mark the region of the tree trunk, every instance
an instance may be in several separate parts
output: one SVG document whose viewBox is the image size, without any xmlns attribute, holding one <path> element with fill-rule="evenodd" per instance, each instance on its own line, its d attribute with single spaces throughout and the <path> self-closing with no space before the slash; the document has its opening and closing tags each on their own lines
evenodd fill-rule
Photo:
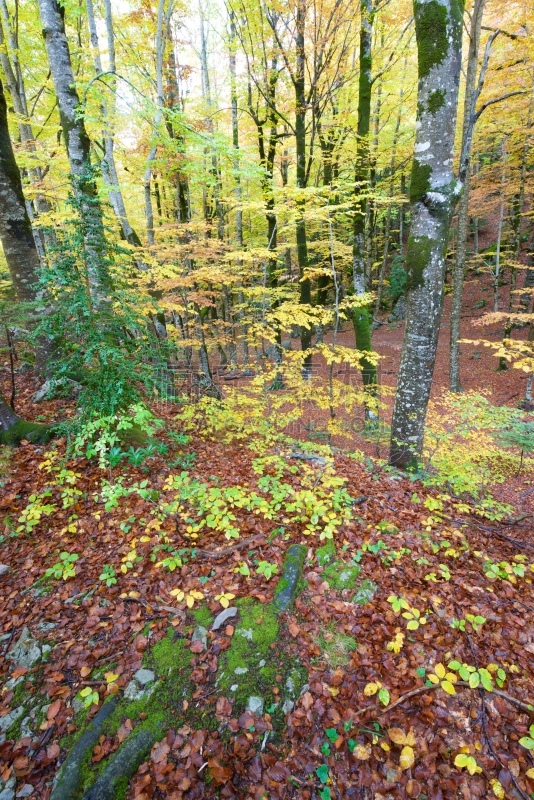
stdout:
<svg viewBox="0 0 534 800">
<path fill-rule="evenodd" d="M 361 0 L 360 6 L 361 10 L 358 113 L 357 134 L 357 157 L 355 175 L 355 187 L 356 197 L 354 205 L 353 244 L 353 287 L 356 297 L 362 296 L 366 291 L 365 268 L 365 229 L 367 206 L 367 197 L 370 171 L 369 154 L 369 136 L 371 112 L 372 68 L 372 30 L 374 13 L 372 0 Z M 371 316 L 366 306 L 353 309 L 352 317 L 355 334 L 356 348 L 360 351 L 371 351 Z M 365 387 L 376 387 L 377 379 L 376 366 L 363 356 L 360 361 L 363 382 Z M 366 416 L 370 416 L 370 412 L 366 409 Z"/>
<path fill-rule="evenodd" d="M 38 0 L 49 64 L 58 104 L 60 119 L 73 181 L 74 192 L 78 205 L 82 225 L 88 284 L 91 302 L 96 308 L 106 299 L 111 287 L 111 281 L 103 257 L 106 246 L 101 208 L 96 184 L 90 161 L 90 142 L 80 110 L 80 103 L 76 87 L 64 21 L 64 10 L 57 0 Z"/>
<path fill-rule="evenodd" d="M 306 165 L 306 107 L 305 84 L 305 0 L 297 0 L 296 21 L 296 67 L 294 79 L 295 105 L 296 184 L 298 189 L 305 189 L 307 184 Z M 306 276 L 309 265 L 307 242 L 306 224 L 303 214 L 299 215 L 296 222 L 296 234 L 297 256 L 300 280 L 300 304 L 311 306 L 311 283 L 310 278 Z M 311 326 L 302 326 L 300 332 L 301 346 L 303 353 L 311 348 L 312 335 Z M 312 358 L 311 353 L 305 357 L 303 368 L 303 374 L 307 377 L 311 376 Z M 303 202 L 300 209 L 303 210 Z"/>
<path fill-rule="evenodd" d="M 390 463 L 404 469 L 421 456 L 426 415 L 435 361 L 439 329 L 442 315 L 445 262 L 452 212 L 461 188 L 461 183 L 455 181 L 452 168 L 461 60 L 463 4 L 458 0 L 435 0 L 429 3 L 414 0 L 414 9 L 418 55 L 418 96 L 417 129 L 411 177 L 411 229 L 408 243 L 407 266 L 409 271 L 408 310 L 392 420 L 390 452 Z"/>
<path fill-rule="evenodd" d="M 101 164 L 103 178 L 108 188 L 109 200 L 121 229 L 124 239 L 132 245 L 137 247 L 141 246 L 141 241 L 129 222 L 123 197 L 118 180 L 114 155 L 114 140 L 112 132 L 112 118 L 114 109 L 115 99 L 114 95 L 111 109 L 102 101 L 101 108 L 103 127 L 104 157 Z M 96 75 L 102 74 L 103 70 L 99 46 L 99 41 L 93 5 L 93 0 L 86 0 L 86 7 Z M 106 0 L 106 18 L 108 45 L 109 72 L 115 73 L 115 65 L 113 37 L 113 25 L 110 5 L 110 0 Z"/>
<path fill-rule="evenodd" d="M 450 354 L 449 377 L 451 392 L 461 392 L 459 359 L 460 353 L 460 323 L 469 221 L 468 209 L 469 205 L 469 189 L 470 161 L 476 99 L 479 93 L 475 91 L 482 19 L 486 0 L 475 0 L 471 16 L 470 35 L 466 79 L 462 141 L 462 158 L 467 160 L 463 193 L 460 199 L 458 214 L 458 237 L 455 262 L 453 269 L 453 288 L 451 304 L 450 331 Z"/>
</svg>

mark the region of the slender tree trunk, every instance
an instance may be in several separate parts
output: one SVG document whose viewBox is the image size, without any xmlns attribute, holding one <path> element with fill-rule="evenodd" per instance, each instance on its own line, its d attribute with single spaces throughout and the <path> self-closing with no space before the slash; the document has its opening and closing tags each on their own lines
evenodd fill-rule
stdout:
<svg viewBox="0 0 534 800">
<path fill-rule="evenodd" d="M 305 17 L 306 11 L 305 0 L 297 0 L 296 21 L 296 66 L 294 79 L 295 101 L 296 183 L 299 190 L 305 189 L 307 184 L 306 165 L 306 107 L 305 84 Z M 297 256 L 300 280 L 300 303 L 311 307 L 311 282 L 307 274 L 309 263 L 307 242 L 306 223 L 302 212 L 298 217 L 296 224 L 296 234 Z M 302 326 L 300 331 L 301 347 L 303 352 L 310 350 L 312 338 L 312 331 L 311 327 Z M 311 376 L 312 362 L 311 353 L 305 356 L 303 367 L 303 374 L 307 377 Z M 299 208 L 303 211 L 302 201 Z"/>
<path fill-rule="evenodd" d="M 460 321 L 467 246 L 469 219 L 468 211 L 469 203 L 469 190 L 470 162 L 476 100 L 479 94 L 475 91 L 479 57 L 480 39 L 482 20 L 486 0 L 474 0 L 470 28 L 470 37 L 466 77 L 462 142 L 462 157 L 466 162 L 464 186 L 458 209 L 458 237 L 456 252 L 456 258 L 453 269 L 453 287 L 451 305 L 450 330 L 450 354 L 449 377 L 451 392 L 461 392 L 459 355 L 460 357 Z"/>
<path fill-rule="evenodd" d="M 499 282 L 501 271 L 501 257 L 502 237 L 504 224 L 506 205 L 506 197 L 505 193 L 506 179 L 506 137 L 504 137 L 502 143 L 501 191 L 501 197 L 499 211 L 499 220 L 497 230 L 497 236 L 494 268 L 493 275 L 493 312 L 499 312 Z"/>
<path fill-rule="evenodd" d="M 353 241 L 353 289 L 356 297 L 360 297 L 366 293 L 365 259 L 365 229 L 367 209 L 367 201 L 366 194 L 369 189 L 370 166 L 369 159 L 369 138 L 371 111 L 372 71 L 372 30 L 374 14 L 373 0 L 360 0 L 361 15 L 359 73 L 358 118 L 357 129 L 357 157 L 355 175 L 355 186 L 356 198 L 354 206 Z M 371 338 L 371 314 L 365 306 L 353 309 L 352 317 L 355 334 L 356 347 L 359 351 L 368 352 L 372 351 Z M 363 382 L 365 387 L 373 390 L 377 383 L 377 375 L 376 366 L 364 356 L 360 361 Z M 371 412 L 366 408 L 366 416 L 370 418 Z"/>
<path fill-rule="evenodd" d="M 411 179 L 411 230 L 408 244 L 407 263 L 409 273 L 408 310 L 394 405 L 391 433 L 390 463 L 404 469 L 421 456 L 426 415 L 436 355 L 438 336 L 442 313 L 445 258 L 453 209 L 462 186 L 455 180 L 452 169 L 461 58 L 463 5 L 457 0 L 443 0 L 426 3 L 414 0 L 414 8 L 418 56 L 418 97 L 417 128 Z"/>
<path fill-rule="evenodd" d="M 80 109 L 80 103 L 76 87 L 64 22 L 64 10 L 57 0 L 39 0 L 39 5 L 44 36 L 51 73 L 57 98 L 61 124 L 72 176 L 75 196 L 78 202 L 83 232 L 88 284 L 93 305 L 98 306 L 107 296 L 111 283 L 110 277 L 105 266 L 105 259 L 102 258 L 105 247 L 105 239 L 101 208 L 96 184 L 90 161 L 90 143 Z"/>
<path fill-rule="evenodd" d="M 101 108 L 103 128 L 104 157 L 101 164 L 103 178 L 108 188 L 109 200 L 121 229 L 124 239 L 132 245 L 137 247 L 141 246 L 141 241 L 129 222 L 121 189 L 118 181 L 114 153 L 114 139 L 112 131 L 115 97 L 113 92 L 112 108 L 108 108 L 107 104 L 102 101 Z M 96 21 L 94 13 L 93 0 L 86 0 L 87 17 L 94 60 L 95 72 L 98 76 L 103 72 Z M 109 72 L 116 73 L 112 14 L 110 4 L 110 0 L 106 0 L 106 19 L 108 44 Z"/>
<path fill-rule="evenodd" d="M 157 151 L 157 142 L 156 138 L 163 116 L 164 99 L 163 78 L 164 36 L 164 16 L 166 0 L 159 0 L 158 7 L 156 38 L 156 82 L 157 90 L 156 111 L 154 119 L 154 142 L 151 147 L 145 164 L 144 183 L 145 214 L 148 244 L 152 246 L 155 242 L 154 227 L 154 218 L 151 193 L 152 167 Z"/>
</svg>

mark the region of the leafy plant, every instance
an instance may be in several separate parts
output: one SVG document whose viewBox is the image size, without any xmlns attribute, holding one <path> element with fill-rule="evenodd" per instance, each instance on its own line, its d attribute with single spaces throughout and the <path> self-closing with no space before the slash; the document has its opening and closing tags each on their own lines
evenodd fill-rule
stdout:
<svg viewBox="0 0 534 800">
<path fill-rule="evenodd" d="M 528 750 L 534 750 L 534 724 L 530 725 L 529 733 L 530 735 L 523 737 L 519 740 L 519 744 Z"/>
<path fill-rule="evenodd" d="M 19 525 L 16 532 L 31 532 L 40 522 L 43 516 L 50 516 L 56 509 L 55 504 L 43 502 L 45 498 L 49 497 L 53 494 L 49 488 L 38 494 L 31 494 L 28 499 L 28 504 L 22 512 L 18 519 Z"/>
<path fill-rule="evenodd" d="M 270 580 L 278 571 L 278 564 L 266 561 L 259 561 L 256 570 L 259 574 L 263 574 L 266 580 Z"/>
<path fill-rule="evenodd" d="M 105 583 L 109 587 L 113 585 L 117 584 L 116 573 L 115 568 L 109 564 L 105 564 L 102 569 L 99 579 Z"/>
<path fill-rule="evenodd" d="M 70 554 L 67 552 L 61 552 L 59 558 L 61 559 L 51 567 L 46 570 L 44 574 L 44 579 L 53 578 L 57 580 L 62 579 L 66 581 L 70 578 L 75 577 L 76 571 L 74 564 L 79 558 L 79 554 Z"/>
</svg>

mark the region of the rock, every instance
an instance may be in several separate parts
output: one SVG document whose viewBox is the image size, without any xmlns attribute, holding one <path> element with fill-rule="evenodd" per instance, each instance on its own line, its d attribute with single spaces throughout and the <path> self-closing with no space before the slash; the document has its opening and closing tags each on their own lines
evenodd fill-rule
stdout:
<svg viewBox="0 0 534 800">
<path fill-rule="evenodd" d="M 37 627 L 42 631 L 45 632 L 56 628 L 57 627 L 57 623 L 47 622 L 41 622 L 43 623 L 39 623 Z"/>
<path fill-rule="evenodd" d="M 21 721 L 20 730 L 20 739 L 27 738 L 33 738 L 33 732 L 34 734 L 33 728 L 34 722 L 29 715 Z"/>
<path fill-rule="evenodd" d="M 216 631 L 220 629 L 223 624 L 228 620 L 236 616 L 239 610 L 235 607 L 229 607 L 220 612 L 215 619 L 212 625 L 212 630 Z"/>
<path fill-rule="evenodd" d="M 254 696 L 250 696 L 245 709 L 256 716 L 262 716 L 263 712 L 264 705 L 264 701 L 262 697 Z"/>
<path fill-rule="evenodd" d="M 79 395 L 82 389 L 81 384 L 69 378 L 64 378 L 60 380 L 47 380 L 38 391 L 34 393 L 33 398 L 34 402 L 41 402 L 46 399 L 53 399 L 58 397 L 73 398 Z"/>
<path fill-rule="evenodd" d="M 388 322 L 394 322 L 406 319 L 407 307 L 407 303 L 405 295 L 401 295 L 395 304 L 388 318 Z"/>
<path fill-rule="evenodd" d="M 326 466 L 327 462 L 326 458 L 316 454 L 312 454 L 306 453 L 299 451 L 293 451 L 289 456 L 289 458 L 312 462 L 318 466 Z"/>
<path fill-rule="evenodd" d="M 230 691 L 235 692 L 236 692 L 239 687 L 239 685 L 238 684 L 234 684 L 230 686 Z"/>
<path fill-rule="evenodd" d="M 237 629 L 236 633 L 240 635 L 244 638 L 251 642 L 253 641 L 253 635 L 254 633 L 252 629 L 238 628 L 240 629 Z"/>
<path fill-rule="evenodd" d="M 72 701 L 72 707 L 75 713 L 79 713 L 81 711 L 85 708 L 85 705 L 82 698 L 75 696 Z"/>
<path fill-rule="evenodd" d="M 156 677 L 155 673 L 151 670 L 143 668 L 137 671 L 134 675 L 135 679 L 140 686 L 145 686 L 151 682 L 155 681 Z"/>
<path fill-rule="evenodd" d="M 136 700 L 141 699 L 144 695 L 144 690 L 140 689 L 136 681 L 132 679 L 127 685 L 125 689 L 124 694 L 125 699 L 132 700 Z"/>
<path fill-rule="evenodd" d="M 371 601 L 378 589 L 377 583 L 369 579 L 362 580 L 362 582 L 356 593 L 352 599 L 353 602 L 361 605 L 365 605 Z"/>
<path fill-rule="evenodd" d="M 1 577 L 9 573 L 11 570 L 10 566 L 4 564 L 0 564 L 0 577 Z"/>
<path fill-rule="evenodd" d="M 28 798 L 34 793 L 34 789 L 33 785 L 29 784 L 24 784 L 20 790 L 16 794 L 16 798 Z"/>
<path fill-rule="evenodd" d="M 286 698 L 282 706 L 282 711 L 286 714 L 290 713 L 293 709 L 294 707 L 294 703 L 290 698 Z"/>
<path fill-rule="evenodd" d="M 11 726 L 26 712 L 24 706 L 19 706 L 11 711 L 3 717 L 0 717 L 0 731 L 4 733 L 8 731 Z"/>
<path fill-rule="evenodd" d="M 279 612 L 286 611 L 292 604 L 298 591 L 298 587 L 307 553 L 307 546 L 298 544 L 289 546 L 284 561 L 284 567 L 283 574 L 275 590 L 274 606 Z"/>
<path fill-rule="evenodd" d="M 22 632 L 19 638 L 9 651 L 8 655 L 13 662 L 18 666 L 30 668 L 41 659 L 42 652 L 38 642 L 33 638 L 28 628 L 24 627 Z"/>
<path fill-rule="evenodd" d="M 249 671 L 247 667 L 237 667 L 234 671 L 235 674 L 237 675 L 241 675 L 245 674 Z"/>
<path fill-rule="evenodd" d="M 0 780 L 0 800 L 12 800 L 15 796 L 15 792 L 16 778 L 12 775 L 5 783 Z"/>
<path fill-rule="evenodd" d="M 192 642 L 200 641 L 205 649 L 207 649 L 207 633 L 208 633 L 207 629 L 199 625 L 194 630 L 192 636 Z"/>
</svg>

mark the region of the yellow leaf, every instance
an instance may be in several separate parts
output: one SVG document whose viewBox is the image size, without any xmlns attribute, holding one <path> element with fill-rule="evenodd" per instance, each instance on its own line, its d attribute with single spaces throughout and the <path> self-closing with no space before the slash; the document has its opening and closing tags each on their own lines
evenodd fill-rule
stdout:
<svg viewBox="0 0 534 800">
<path fill-rule="evenodd" d="M 329 692 L 335 697 L 339 694 L 339 689 L 336 687 L 327 687 Z"/>
<path fill-rule="evenodd" d="M 415 756 L 414 751 L 412 747 L 407 745 L 403 747 L 400 757 L 400 765 L 401 769 L 405 770 L 413 766 L 415 760 Z"/>
<path fill-rule="evenodd" d="M 406 745 L 406 736 L 403 730 L 395 727 L 388 730 L 388 735 L 391 740 L 396 744 L 401 745 Z"/>
<path fill-rule="evenodd" d="M 490 783 L 493 792 L 496 797 L 500 800 L 504 800 L 505 796 L 505 792 L 503 787 L 499 781 L 493 778 Z M 530 770 L 533 774 L 534 774 L 534 770 Z"/>
<path fill-rule="evenodd" d="M 188 608 L 193 608 L 195 600 L 190 593 L 186 597 L 186 604 Z"/>
<path fill-rule="evenodd" d="M 534 779 L 534 768 L 530 768 L 526 773 L 526 776 L 531 779 Z"/>
<path fill-rule="evenodd" d="M 431 673 L 428 675 L 428 679 L 434 684 L 439 684 L 439 678 L 435 675 Z"/>
<path fill-rule="evenodd" d="M 446 670 L 443 664 L 439 663 L 435 666 L 434 671 L 438 678 L 442 679 L 444 678 L 446 674 Z"/>
<path fill-rule="evenodd" d="M 134 599 L 138 599 L 141 596 L 139 592 L 135 591 L 130 591 L 128 594 L 128 596 Z"/>
<path fill-rule="evenodd" d="M 376 683 L 371 682 L 366 685 L 364 689 L 364 695 L 369 697 L 375 695 L 379 689 L 380 688 L 380 684 L 378 682 Z"/>
<path fill-rule="evenodd" d="M 140 537 L 140 542 L 144 543 L 149 542 L 151 541 L 151 537 L 145 535 Z"/>
<path fill-rule="evenodd" d="M 108 684 L 112 683 L 118 679 L 119 675 L 115 673 L 111 672 L 107 672 L 104 676 Z"/>
<path fill-rule="evenodd" d="M 353 752 L 353 755 L 360 760 L 368 760 L 371 755 L 371 746 L 357 745 Z"/>
<path fill-rule="evenodd" d="M 453 685 L 450 681 L 446 680 L 443 680 L 441 684 L 441 688 L 446 692 L 451 695 L 455 695 L 456 691 Z"/>
</svg>

